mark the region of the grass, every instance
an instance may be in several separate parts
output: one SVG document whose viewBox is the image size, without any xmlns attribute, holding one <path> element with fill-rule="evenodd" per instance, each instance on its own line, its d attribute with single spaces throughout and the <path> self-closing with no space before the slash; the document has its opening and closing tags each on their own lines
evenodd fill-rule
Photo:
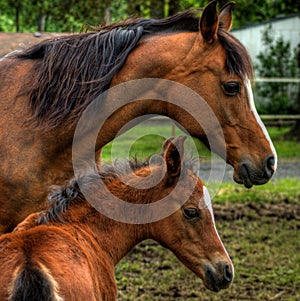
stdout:
<svg viewBox="0 0 300 301">
<path fill-rule="evenodd" d="M 129 158 L 135 156 L 139 158 L 146 158 L 150 156 L 161 152 L 163 142 L 168 138 L 172 136 L 177 136 L 185 133 L 177 127 L 172 128 L 172 123 L 168 122 L 164 125 L 144 122 L 140 125 L 134 127 L 118 137 L 103 148 L 102 155 L 102 159 L 107 162 L 111 162 L 116 158 Z M 186 144 L 187 154 L 191 153 L 196 156 L 197 152 L 202 156 L 209 159 L 211 155 L 210 151 L 196 139 L 188 138 Z M 196 145 L 197 150 L 194 150 L 194 145 Z"/>
<path fill-rule="evenodd" d="M 268 131 L 276 149 L 279 158 L 283 159 L 286 158 L 300 158 L 300 144 L 295 141 L 291 140 L 285 140 L 284 136 L 290 129 L 290 127 L 274 128 L 270 127 L 272 128 L 268 128 Z"/>
<path fill-rule="evenodd" d="M 234 203 L 243 203 L 247 202 L 258 203 L 266 203 L 275 204 L 282 203 L 299 204 L 300 196 L 300 180 L 296 178 L 288 178 L 274 181 L 261 186 L 254 186 L 250 189 L 246 189 L 242 186 L 231 183 L 222 183 L 218 193 L 214 200 L 218 204 L 227 202 Z"/>
<path fill-rule="evenodd" d="M 183 133 L 177 126 L 172 134 L 171 122 L 166 125 L 156 125 L 144 123 L 135 127 L 118 137 L 112 142 L 105 146 L 103 150 L 102 157 L 105 162 L 110 162 L 117 158 L 129 158 L 135 156 L 139 158 L 145 158 L 155 153 L 160 153 L 163 142 L 165 139 L 173 135 L 177 136 L 183 134 Z M 269 128 L 268 130 L 277 152 L 278 156 L 281 160 L 286 159 L 300 158 L 300 143 L 290 140 L 286 140 L 282 137 L 291 128 L 285 127 L 283 128 Z M 189 145 L 188 153 L 194 155 L 198 154 L 206 159 L 211 159 L 211 153 L 198 140 L 189 138 L 188 146 Z M 197 153 L 193 148 L 193 141 L 195 144 L 197 149 Z"/>
</svg>

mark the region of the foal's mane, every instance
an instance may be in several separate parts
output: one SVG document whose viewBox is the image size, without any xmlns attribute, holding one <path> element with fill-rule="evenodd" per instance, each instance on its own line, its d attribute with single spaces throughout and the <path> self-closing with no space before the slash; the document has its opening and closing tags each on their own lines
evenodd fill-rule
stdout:
<svg viewBox="0 0 300 301">
<path fill-rule="evenodd" d="M 77 179 L 73 178 L 64 186 L 53 186 L 51 191 L 48 196 L 48 202 L 49 208 L 40 215 L 38 223 L 41 224 L 46 224 L 49 222 L 55 222 L 64 223 L 63 214 L 67 211 L 70 206 L 82 204 L 86 202 L 86 198 L 81 191 L 80 186 L 82 185 L 94 189 L 98 182 L 100 177 L 104 184 L 108 186 L 112 183 L 115 185 L 119 185 L 120 189 L 126 189 L 121 179 L 120 181 L 120 176 L 131 174 L 146 169 L 150 166 L 150 160 L 140 161 L 135 158 L 131 160 L 118 160 L 112 165 L 103 165 L 100 171 L 96 173 L 93 171 L 86 173 Z M 184 160 L 181 173 L 184 173 L 188 170 L 194 171 L 195 158 Z M 161 164 L 157 164 L 161 167 Z"/>
<path fill-rule="evenodd" d="M 96 31 L 72 35 L 68 35 L 46 40 L 23 51 L 14 55 L 15 58 L 25 60 L 35 60 L 33 72 L 37 74 L 29 85 L 29 89 L 19 93 L 29 93 L 30 105 L 33 115 L 32 120 L 36 125 L 40 125 L 46 128 L 53 128 L 64 122 L 69 125 L 73 125 L 80 117 L 82 113 L 91 102 L 104 91 L 108 89 L 112 79 L 120 70 L 131 52 L 143 37 L 158 34 L 165 34 L 183 32 L 199 32 L 199 23 L 198 10 L 190 10 L 161 20 L 149 19 L 131 19 L 110 25 L 97 28 Z M 252 66 L 250 56 L 240 42 L 222 28 L 222 24 L 220 24 L 218 36 L 227 54 L 227 68 L 229 73 L 235 73 L 243 77 L 252 77 Z"/>
<path fill-rule="evenodd" d="M 97 172 L 93 171 L 92 169 L 78 178 L 77 180 L 74 178 L 67 182 L 65 186 L 53 186 L 48 196 L 48 210 L 44 212 L 40 215 L 38 223 L 41 224 L 45 224 L 50 221 L 55 222 L 64 222 L 62 215 L 67 211 L 70 206 L 86 202 L 85 196 L 83 194 L 80 189 L 80 185 L 91 186 L 97 183 L 99 176 L 105 185 L 115 182 L 122 176 L 149 166 L 149 160 L 142 162 L 135 158 L 131 160 L 118 160 L 112 165 L 105 164 L 101 167 L 101 171 Z"/>
</svg>

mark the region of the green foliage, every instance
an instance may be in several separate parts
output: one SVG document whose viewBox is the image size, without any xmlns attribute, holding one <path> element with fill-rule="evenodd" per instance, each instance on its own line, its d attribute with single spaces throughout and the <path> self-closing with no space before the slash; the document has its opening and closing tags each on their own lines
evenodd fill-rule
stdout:
<svg viewBox="0 0 300 301">
<path fill-rule="evenodd" d="M 299 76 L 299 71 L 297 67 L 296 54 L 296 48 L 293 53 L 289 42 L 284 40 L 282 36 L 275 40 L 271 25 L 270 25 L 263 33 L 263 40 L 264 48 L 257 57 L 259 63 L 256 64 L 256 71 L 260 77 L 271 78 L 293 78 Z M 294 109 L 296 105 L 298 88 L 298 84 L 279 83 L 275 82 L 273 83 L 257 83 L 255 89 L 258 101 L 258 111 L 263 114 L 283 114 L 296 113 Z"/>
<path fill-rule="evenodd" d="M 13 31 L 14 27 L 14 23 L 12 19 L 9 16 L 5 15 L 0 15 L 0 31 L 8 32 Z"/>
<path fill-rule="evenodd" d="M 104 23 L 107 17 L 112 22 L 124 19 L 130 16 L 151 17 L 165 17 L 171 14 L 181 11 L 194 8 L 201 8 L 208 4 L 209 0 L 136 0 L 130 1 L 120 0 L 116 1 L 110 0 L 67 0 L 63 1 L 55 0 L 0 0 L 0 30 L 5 31 L 15 31 L 18 26 L 20 31 L 37 31 L 41 26 L 45 31 L 66 32 L 78 32 L 84 24 L 98 25 Z M 288 14 L 297 12 L 297 7 L 292 0 L 285 1 L 281 0 L 260 0 L 256 1 L 240 0 L 237 3 L 233 12 L 234 18 L 234 26 L 237 27 L 274 18 L 277 14 Z M 226 0 L 219 0 L 220 7 L 226 3 Z M 44 28 L 42 22 L 45 22 Z"/>
</svg>

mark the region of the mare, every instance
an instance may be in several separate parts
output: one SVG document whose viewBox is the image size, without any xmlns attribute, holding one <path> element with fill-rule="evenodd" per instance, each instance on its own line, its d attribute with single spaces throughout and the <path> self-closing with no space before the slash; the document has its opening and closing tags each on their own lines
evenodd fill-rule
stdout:
<svg viewBox="0 0 300 301">
<path fill-rule="evenodd" d="M 185 161 L 181 159 L 184 151 L 184 135 L 172 140 L 166 140 L 164 147 L 162 164 L 155 163 L 151 164 L 136 162 L 130 162 L 133 169 L 129 172 L 119 167 L 118 175 L 111 170 L 101 170 L 100 175 L 110 193 L 122 200 L 136 205 L 141 204 L 151 205 L 167 195 L 169 206 L 174 206 L 174 212 L 166 218 L 154 222 L 141 224 L 124 223 L 109 218 L 98 211 L 88 203 L 78 186 L 87 185 L 100 203 L 105 201 L 105 206 L 109 206 L 111 197 L 105 192 L 100 191 L 94 174 L 86 174 L 80 180 L 80 185 L 73 179 L 64 187 L 56 188 L 50 197 L 53 206 L 47 211 L 32 214 L 16 228 L 14 232 L 2 235 L 0 239 L 0 300 L 29 300 L 33 301 L 48 300 L 117 300 L 117 291 L 114 275 L 114 267 L 136 244 L 146 239 L 152 239 L 169 249 L 191 270 L 202 279 L 207 288 L 216 292 L 230 286 L 234 273 L 233 265 L 217 233 L 209 194 L 202 182 L 193 171 L 191 160 Z M 150 184 L 156 178 L 162 179 L 155 186 L 150 185 L 145 189 L 138 189 L 130 185 L 124 185 L 123 178 L 130 184 L 143 180 Z M 186 200 L 185 190 L 192 185 L 191 193 Z M 175 192 L 174 187 L 180 184 L 180 188 Z M 119 214 L 128 214 L 121 210 Z M 165 210 L 162 206 L 159 210 Z M 151 210 L 148 206 L 146 211 Z"/>
<path fill-rule="evenodd" d="M 243 45 L 229 32 L 232 22 L 231 12 L 234 4 L 230 1 L 217 13 L 216 1 L 212 1 L 204 9 L 200 18 L 195 11 L 187 11 L 161 20 L 145 19 L 128 20 L 86 33 L 67 35 L 44 41 L 25 50 L 6 56 L 0 60 L 0 154 L 0 233 L 9 232 L 30 213 L 42 210 L 45 206 L 44 202 L 50 185 L 60 185 L 74 176 L 72 164 L 72 143 L 77 124 L 86 108 L 102 93 L 115 86 L 135 80 L 147 78 L 168 80 L 190 89 L 203 98 L 216 118 L 216 122 L 207 117 L 206 111 L 202 109 L 200 102 L 183 95 L 180 103 L 173 103 L 159 99 L 145 99 L 142 94 L 139 100 L 124 104 L 120 98 L 110 100 L 104 99 L 100 106 L 105 117 L 107 108 L 114 106 L 118 107 L 105 121 L 99 132 L 95 145 L 96 157 L 100 158 L 101 149 L 114 138 L 121 128 L 134 118 L 151 114 L 165 115 L 176 121 L 192 135 L 203 142 L 212 150 L 234 167 L 234 181 L 249 187 L 264 184 L 272 177 L 277 165 L 276 153 L 268 134 L 255 109 L 250 81 L 253 75 L 251 59 Z M 191 112 L 200 112 L 198 116 L 194 117 L 183 108 L 189 107 Z M 165 93 L 171 100 L 174 95 L 167 95 L 170 91 L 166 88 Z M 154 90 L 158 87 L 147 87 Z M 208 135 L 213 138 L 208 141 Z"/>
</svg>

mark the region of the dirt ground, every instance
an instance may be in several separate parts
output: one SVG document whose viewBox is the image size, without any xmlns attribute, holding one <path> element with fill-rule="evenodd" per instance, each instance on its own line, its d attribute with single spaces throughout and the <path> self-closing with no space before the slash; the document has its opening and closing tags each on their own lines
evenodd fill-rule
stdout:
<svg viewBox="0 0 300 301">
<path fill-rule="evenodd" d="M 232 204 L 228 203 L 220 205 L 218 204 L 214 204 L 214 213 L 216 220 L 227 221 L 233 221 L 238 219 L 257 220 L 263 217 L 269 217 L 278 220 L 284 220 L 288 221 L 291 220 L 295 220 L 300 221 L 300 204 L 290 204 L 286 203 L 272 204 L 267 203 L 265 204 L 258 203 L 258 204 L 251 202 L 240 204 Z"/>
<path fill-rule="evenodd" d="M 1 57 L 14 50 L 20 49 L 37 43 L 41 41 L 42 40 L 55 37 L 60 35 L 61 34 L 53 33 L 43 33 L 40 37 L 36 37 L 33 33 L 10 33 L 0 32 L 0 57 Z"/>
</svg>

